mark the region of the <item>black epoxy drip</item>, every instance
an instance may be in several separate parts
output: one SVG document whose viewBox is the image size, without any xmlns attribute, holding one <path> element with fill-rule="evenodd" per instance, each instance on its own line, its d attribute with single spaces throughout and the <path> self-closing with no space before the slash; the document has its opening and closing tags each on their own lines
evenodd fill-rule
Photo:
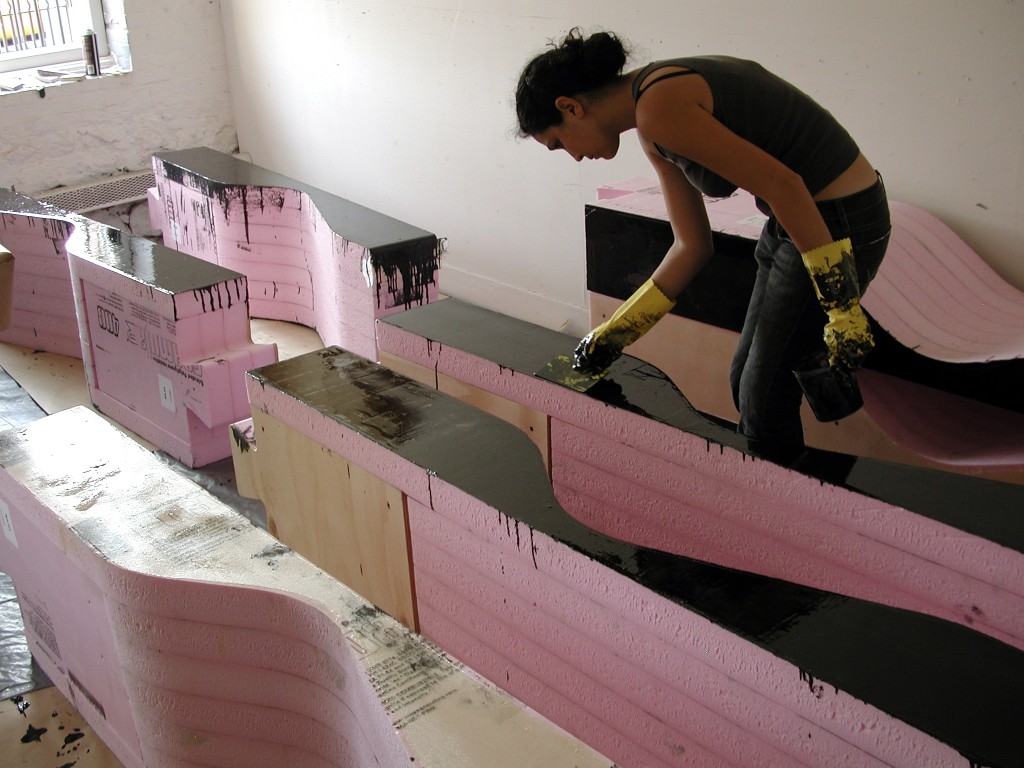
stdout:
<svg viewBox="0 0 1024 768">
<path fill-rule="evenodd" d="M 27 709 L 31 706 L 29 702 L 25 700 L 23 696 L 17 695 L 9 699 L 15 704 L 18 711 L 23 717 L 27 717 Z"/>
<path fill-rule="evenodd" d="M 630 544 L 589 529 L 564 511 L 555 499 L 539 451 L 518 428 L 334 347 L 304 355 L 250 372 L 259 385 L 278 389 L 496 509 L 510 539 L 525 545 L 519 526 L 528 526 L 534 566 L 537 558 L 533 536 L 535 529 L 793 664 L 813 690 L 826 684 L 856 697 L 952 746 L 971 760 L 988 765 L 1017 766 L 1024 760 L 1024 745 L 1017 735 L 1024 718 L 1024 652 L 969 629 L 940 619 Z M 378 400 L 384 404 L 386 430 L 373 408 Z"/>
<path fill-rule="evenodd" d="M 66 747 L 83 738 L 84 738 L 85 734 L 81 732 L 78 728 L 75 728 L 73 732 L 66 735 L 64 741 L 64 747 Z"/>
<path fill-rule="evenodd" d="M 207 147 L 197 147 L 180 151 L 160 153 L 154 156 L 166 178 L 176 183 L 200 189 L 214 197 L 227 196 L 226 190 L 232 187 L 275 188 L 305 193 L 332 231 L 342 238 L 360 245 L 373 253 L 393 245 L 435 237 L 432 233 L 307 184 Z M 226 202 L 227 197 L 218 197 Z"/>
<path fill-rule="evenodd" d="M 772 460 L 808 476 L 876 498 L 1024 553 L 1024 486 L 993 481 L 808 448 L 797 456 L 774 457 L 756 453 L 756 460 Z M 383 318 L 380 322 L 400 327 L 435 343 L 456 348 L 529 376 L 557 354 L 570 354 L 578 339 L 451 298 Z M 746 439 L 737 435 L 733 425 L 695 410 L 667 376 L 654 366 L 627 355 L 614 364 L 605 378 L 585 395 L 704 438 L 714 445 L 749 451 Z"/>
<path fill-rule="evenodd" d="M 53 241 L 59 253 L 63 253 L 70 245 L 79 256 L 104 265 L 157 291 L 177 294 L 192 291 L 206 291 L 211 300 L 210 308 L 216 308 L 212 302 L 213 294 L 222 292 L 221 284 L 235 284 L 234 295 L 241 296 L 244 275 L 136 236 L 79 215 L 7 190 L 0 189 L 0 215 L 28 217 L 30 222 L 40 221 L 46 236 Z M 226 289 L 218 299 L 217 307 L 231 306 L 230 294 Z"/>
<path fill-rule="evenodd" d="M 232 307 L 235 301 L 241 298 L 241 286 L 242 280 L 238 279 L 222 284 L 217 284 L 194 290 L 193 294 L 200 302 L 204 312 L 214 311 Z"/>
<path fill-rule="evenodd" d="M 588 204 L 585 208 L 587 290 L 625 301 L 653 271 L 672 242 L 671 226 L 668 221 Z M 958 363 L 929 359 L 902 345 L 878 324 L 873 323 L 876 347 L 866 359 L 865 368 L 1017 413 L 1024 413 L 1024 359 L 1004 360 L 981 363 Z M 672 313 L 713 326 L 738 332 L 742 328 L 755 277 L 755 240 L 716 232 L 713 236 L 715 255 L 678 299 Z"/>
<path fill-rule="evenodd" d="M 48 728 L 37 728 L 29 724 L 26 733 L 21 738 L 21 742 L 26 744 L 28 743 L 41 741 L 41 737 L 47 732 Z"/>
<path fill-rule="evenodd" d="M 424 303 L 428 296 L 428 286 L 434 285 L 445 242 L 428 232 L 282 175 L 205 147 L 156 155 L 160 174 L 173 183 L 198 190 L 207 201 L 216 200 L 229 222 L 234 202 L 241 206 L 246 239 L 249 243 L 249 206 L 254 203 L 264 212 L 269 204 L 281 211 L 286 203 L 286 191 L 296 191 L 300 207 L 305 196 L 309 198 L 333 233 L 345 241 L 361 246 L 370 253 L 370 264 L 375 274 L 377 307 L 410 307 Z M 211 219 L 206 225 L 212 234 L 215 225 Z M 386 302 L 382 294 L 386 289 L 389 298 Z"/>
<path fill-rule="evenodd" d="M 376 275 L 376 303 L 378 308 L 386 306 L 403 306 L 407 309 L 415 304 L 420 305 L 426 300 L 428 287 L 435 284 L 437 272 L 444 249 L 444 242 L 432 236 L 427 238 L 377 249 L 370 254 Z M 386 305 L 382 302 L 381 285 L 386 285 L 392 301 Z"/>
</svg>

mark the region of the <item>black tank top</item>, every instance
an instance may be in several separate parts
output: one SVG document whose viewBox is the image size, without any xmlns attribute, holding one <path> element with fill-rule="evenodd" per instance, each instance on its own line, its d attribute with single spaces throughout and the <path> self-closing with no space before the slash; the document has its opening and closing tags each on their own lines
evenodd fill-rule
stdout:
<svg viewBox="0 0 1024 768">
<path fill-rule="evenodd" d="M 857 159 L 860 150 L 849 134 L 831 114 L 803 92 L 754 62 L 723 56 L 699 56 L 656 61 L 644 67 L 633 80 L 632 93 L 635 102 L 643 95 L 640 85 L 651 72 L 663 67 L 685 67 L 687 72 L 665 73 L 647 84 L 647 88 L 666 77 L 697 73 L 708 83 L 714 101 L 714 117 L 734 133 L 770 154 L 802 177 L 812 197 L 833 181 Z M 662 156 L 682 169 L 687 178 L 703 193 L 711 197 L 725 197 L 736 191 L 737 185 L 682 156 L 655 145 Z M 757 206 L 766 213 L 771 213 L 760 199 Z"/>
</svg>

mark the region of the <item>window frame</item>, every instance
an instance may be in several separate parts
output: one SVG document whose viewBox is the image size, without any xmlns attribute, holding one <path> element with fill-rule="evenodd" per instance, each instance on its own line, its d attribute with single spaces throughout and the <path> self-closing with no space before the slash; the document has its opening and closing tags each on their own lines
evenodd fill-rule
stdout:
<svg viewBox="0 0 1024 768">
<path fill-rule="evenodd" d="M 24 71 L 32 71 L 41 68 L 80 64 L 84 67 L 82 48 L 82 37 L 86 29 L 92 29 L 96 36 L 100 57 L 110 55 L 106 38 L 103 8 L 103 0 L 68 0 L 88 5 L 81 11 L 76 12 L 72 18 L 71 39 L 68 43 L 14 52 L 0 52 L 0 75 Z M 13 0 L 0 0 L 0 6 L 8 6 L 13 8 Z M 80 29 L 75 29 L 75 24 L 82 25 Z"/>
</svg>

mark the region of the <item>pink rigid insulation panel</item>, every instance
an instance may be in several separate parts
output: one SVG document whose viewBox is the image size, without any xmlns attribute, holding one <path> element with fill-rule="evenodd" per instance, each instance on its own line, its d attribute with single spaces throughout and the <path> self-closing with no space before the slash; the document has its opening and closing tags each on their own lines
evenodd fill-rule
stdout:
<svg viewBox="0 0 1024 768">
<path fill-rule="evenodd" d="M 577 519 L 604 533 L 643 545 L 956 621 L 1019 648 L 1024 646 L 1024 523 L 1019 514 L 1024 488 L 822 452 L 809 452 L 801 466 L 787 467 L 749 454 L 743 439 L 692 411 L 680 393 L 656 369 L 633 359 L 624 375 L 608 381 L 654 399 L 650 414 L 624 399 L 620 408 L 529 374 L 573 341 L 559 334 L 449 299 L 426 311 L 416 310 L 378 325 L 380 349 L 550 416 L 551 478 L 559 502 Z M 984 515 L 975 514 L 976 499 L 987 497 Z"/>
<path fill-rule="evenodd" d="M 11 322 L 8 328 L 0 332 L 0 341 L 81 359 L 82 354 L 64 244 L 71 233 L 72 225 L 62 217 L 67 213 L 9 190 L 0 190 L 0 241 L 15 256 L 12 295 L 13 301 Z"/>
<path fill-rule="evenodd" d="M 106 414 L 190 467 L 204 465 L 230 456 L 229 424 L 249 415 L 243 372 L 278 359 L 275 345 L 253 345 L 249 332 L 248 289 L 244 276 L 12 192 L 0 191 L 0 233 L 15 256 L 14 303 L 10 328 L 0 334 L 2 341 L 83 359 L 91 401 Z"/>
<path fill-rule="evenodd" d="M 244 276 L 138 238 L 127 236 L 100 226 L 77 228 L 66 244 L 83 345 L 83 359 L 91 401 L 103 412 L 190 467 L 202 466 L 230 456 L 230 424 L 249 415 L 243 372 L 278 359 L 276 345 L 253 345 L 249 332 L 247 285 Z"/>
<path fill-rule="evenodd" d="M 374 319 L 437 299 L 437 273 L 442 245 L 434 235 L 292 179 L 205 147 L 156 155 L 153 162 L 157 185 L 149 197 L 158 208 L 150 218 L 162 229 L 165 245 L 241 272 L 249 278 L 252 316 L 299 323 L 315 329 L 326 344 L 336 344 L 376 361 Z"/>
<path fill-rule="evenodd" d="M 384 614 L 144 450 L 91 411 L 78 406 L 0 435 L 0 568 L 14 579 L 32 654 L 127 768 L 201 766 L 434 766 L 438 768 L 572 765 L 581 768 L 613 768 L 609 761 Z"/>
<path fill-rule="evenodd" d="M 926 460 L 968 472 L 968 468 L 991 470 L 1000 477 L 1024 466 L 1024 401 L 1019 383 L 1024 367 L 1024 293 L 1007 283 L 939 219 L 911 205 L 890 200 L 892 231 L 886 257 L 862 299 L 875 327 L 876 348 L 858 379 L 864 396 L 863 425 L 877 427 L 883 440 L 888 439 Z M 588 285 L 592 298 L 592 320 L 599 323 L 610 305 L 629 297 L 634 274 L 646 274 L 662 256 L 669 230 L 664 200 L 657 182 L 633 179 L 598 189 L 598 200 L 587 209 Z M 694 284 L 681 295 L 674 314 L 709 326 L 705 332 L 689 342 L 709 343 L 724 331 L 739 332 L 753 280 L 753 249 L 766 218 L 756 207 L 751 195 L 740 192 L 725 199 L 706 200 L 717 255 Z M 636 353 L 660 365 L 681 387 L 686 385 L 686 363 L 675 361 L 669 346 L 657 353 L 649 346 Z M 712 373 L 727 382 L 728 353 Z M 850 433 L 856 445 L 859 434 L 851 421 Z M 734 414 L 717 411 L 717 415 L 733 418 Z"/>
<path fill-rule="evenodd" d="M 893 228 L 887 254 L 863 301 L 864 309 L 901 343 L 928 358 L 953 362 L 986 362 L 1024 357 L 1024 294 L 1005 281 L 945 223 L 925 211 L 907 203 L 890 201 Z M 638 178 L 600 188 L 597 193 L 601 206 L 652 218 L 668 219 L 659 183 Z M 710 221 L 714 231 L 756 240 L 767 217 L 756 208 L 752 195 L 741 191 L 729 197 L 706 202 Z"/>
<path fill-rule="evenodd" d="M 252 409 L 263 412 L 406 493 L 418 613 L 423 633 L 457 657 L 624 766 L 725 765 L 918 765 L 1016 764 L 1024 754 L 1015 735 L 1024 710 L 1014 691 L 1024 680 L 1024 652 L 958 623 L 720 565 L 612 537 L 568 515 L 553 493 L 541 456 L 523 432 L 496 418 L 341 350 L 330 348 L 249 372 Z M 566 421 L 627 442 L 632 432 L 676 462 L 697 452 L 682 433 L 668 439 L 654 422 L 639 430 L 611 405 L 540 381 L 514 367 L 486 362 L 497 389 L 552 408 Z M 452 374 L 444 359 L 475 332 L 513 347 L 518 333 L 476 316 L 476 327 L 460 315 L 444 343 L 420 341 L 440 373 Z M 738 456 L 728 469 L 734 475 L 764 463 L 699 438 L 703 469 L 734 452 Z M 760 480 L 782 491 L 813 498 L 812 482 L 764 472 Z M 423 310 L 412 310 L 381 323 L 381 348 L 394 354 L 383 325 L 405 325 Z"/>
</svg>

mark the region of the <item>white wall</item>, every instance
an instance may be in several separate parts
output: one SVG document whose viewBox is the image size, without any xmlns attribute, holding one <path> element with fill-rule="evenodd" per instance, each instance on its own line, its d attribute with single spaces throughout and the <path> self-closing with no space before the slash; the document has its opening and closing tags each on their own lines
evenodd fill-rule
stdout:
<svg viewBox="0 0 1024 768">
<path fill-rule="evenodd" d="M 234 152 L 237 140 L 228 87 L 220 9 L 218 0 L 105 0 L 105 5 L 116 12 L 123 6 L 124 25 L 117 23 L 111 32 L 115 49 L 127 38 L 131 48 L 131 73 L 48 87 L 42 92 L 28 91 L 0 95 L 0 185 L 31 195 L 61 185 L 73 185 L 121 171 L 149 169 L 153 152 L 203 145 Z"/>
<path fill-rule="evenodd" d="M 757 59 L 817 97 L 844 122 L 885 177 L 891 198 L 922 206 L 947 222 L 1006 278 L 1024 290 L 1024 3 L 998 0 L 715 0 L 650 0 L 640 3 L 598 0 L 222 0 L 232 97 L 241 147 L 255 162 L 448 237 L 441 290 L 499 311 L 572 332 L 586 330 L 583 207 L 599 184 L 651 173 L 630 135 L 616 160 L 576 163 L 563 153 L 554 156 L 532 142 L 515 141 L 511 96 L 520 68 L 532 54 L 573 25 L 614 30 L 637 46 L 636 64 L 655 57 L 723 52 Z"/>
<path fill-rule="evenodd" d="M 1005 277 L 1024 290 L 1024 3 L 999 0 L 773 0 L 651 0 L 639 4 L 608 0 L 194 0 L 106 0 L 124 4 L 133 62 L 131 74 L 66 85 L 0 97 L 0 185 L 30 193 L 148 165 L 151 153 L 203 144 L 231 152 L 238 141 L 254 161 L 435 232 L 448 239 L 441 289 L 487 307 L 572 332 L 585 331 L 583 208 L 598 184 L 651 173 L 630 136 L 616 160 L 576 163 L 513 137 L 512 88 L 526 58 L 574 24 L 613 29 L 637 46 L 636 63 L 663 55 L 723 52 L 756 58 L 816 96 L 844 121 L 886 178 L 891 197 L 924 207 L 947 222 Z"/>
</svg>

